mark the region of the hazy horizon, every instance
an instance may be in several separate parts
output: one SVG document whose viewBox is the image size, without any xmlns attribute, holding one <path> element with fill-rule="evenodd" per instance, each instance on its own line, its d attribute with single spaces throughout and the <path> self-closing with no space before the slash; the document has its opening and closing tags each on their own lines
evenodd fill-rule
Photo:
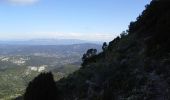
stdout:
<svg viewBox="0 0 170 100">
<path fill-rule="evenodd" d="M 77 39 L 91 41 L 110 41 L 128 28 L 129 22 L 134 21 L 136 18 L 150 1 L 151 0 L 134 0 L 128 1 L 122 0 L 116 1 L 118 0 L 80 0 L 82 1 L 76 0 L 49 0 L 51 1 L 45 0 L 0 0 L 0 17 L 1 15 L 0 23 L 1 21 L 0 28 L 0 40 L 20 40 L 27 39 L 25 40 L 36 39 Z"/>
</svg>

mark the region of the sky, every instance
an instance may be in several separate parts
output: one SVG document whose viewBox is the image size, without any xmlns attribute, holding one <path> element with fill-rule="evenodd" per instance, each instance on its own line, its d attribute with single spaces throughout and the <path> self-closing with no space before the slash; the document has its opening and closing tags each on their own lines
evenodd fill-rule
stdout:
<svg viewBox="0 0 170 100">
<path fill-rule="evenodd" d="M 149 0 L 0 0 L 0 40 L 4 40 L 33 39 L 77 39 L 95 41 L 111 41 L 123 31 L 127 29 L 130 22 L 135 21 L 137 16 L 145 9 L 145 5 L 151 1 Z"/>
</svg>

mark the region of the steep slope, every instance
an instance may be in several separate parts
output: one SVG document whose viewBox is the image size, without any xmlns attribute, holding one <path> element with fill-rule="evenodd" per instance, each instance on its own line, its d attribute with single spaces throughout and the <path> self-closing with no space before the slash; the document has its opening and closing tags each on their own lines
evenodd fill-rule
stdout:
<svg viewBox="0 0 170 100">
<path fill-rule="evenodd" d="M 123 32 L 120 36 L 111 41 L 107 47 L 104 51 L 96 55 L 91 56 L 86 58 L 82 64 L 82 67 L 77 71 L 70 75 L 66 78 L 61 79 L 60 81 L 56 82 L 58 98 L 61 98 L 58 100 L 169 100 L 170 88 L 170 46 L 169 48 L 170 42 L 170 1 L 162 0 L 153 0 L 150 4 L 146 6 L 146 10 L 139 16 L 135 22 L 131 22 L 129 28 L 127 32 Z"/>
</svg>

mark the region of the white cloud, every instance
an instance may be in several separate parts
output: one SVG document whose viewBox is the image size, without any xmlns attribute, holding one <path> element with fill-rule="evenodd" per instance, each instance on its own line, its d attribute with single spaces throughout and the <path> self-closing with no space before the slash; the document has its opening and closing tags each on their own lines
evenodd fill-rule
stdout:
<svg viewBox="0 0 170 100">
<path fill-rule="evenodd" d="M 40 0 L 4 0 L 5 2 L 16 5 L 27 5 L 36 3 Z"/>
</svg>

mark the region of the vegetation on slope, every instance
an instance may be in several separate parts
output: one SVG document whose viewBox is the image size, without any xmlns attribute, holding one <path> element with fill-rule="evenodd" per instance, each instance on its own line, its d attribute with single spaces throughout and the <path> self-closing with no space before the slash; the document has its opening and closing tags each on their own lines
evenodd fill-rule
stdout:
<svg viewBox="0 0 170 100">
<path fill-rule="evenodd" d="M 170 98 L 168 94 L 170 94 L 170 73 L 169 75 L 170 67 L 170 34 L 169 36 L 170 28 L 170 2 L 165 0 L 153 0 L 150 4 L 146 6 L 146 10 L 139 16 L 135 22 L 131 22 L 129 28 L 127 32 L 123 32 L 120 36 L 116 38 L 107 45 L 103 45 L 104 48 L 102 53 L 96 54 L 91 54 L 87 57 L 88 52 L 83 56 L 83 60 L 82 67 L 77 71 L 67 77 L 62 79 L 56 83 L 57 90 L 56 95 L 58 95 L 58 100 L 169 100 Z"/>
</svg>

